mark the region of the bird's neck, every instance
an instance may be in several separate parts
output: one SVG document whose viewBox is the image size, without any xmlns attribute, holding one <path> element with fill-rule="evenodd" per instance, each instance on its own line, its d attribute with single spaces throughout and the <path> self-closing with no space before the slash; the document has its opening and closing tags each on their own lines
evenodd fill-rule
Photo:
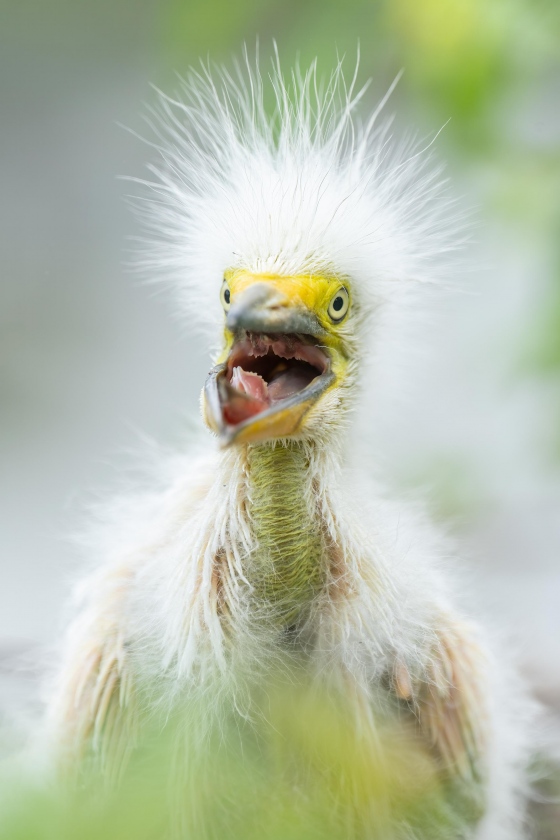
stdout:
<svg viewBox="0 0 560 840">
<path fill-rule="evenodd" d="M 269 606 L 284 626 L 294 624 L 306 613 L 306 609 L 324 582 L 324 537 L 317 495 L 316 466 L 312 451 L 303 444 L 294 442 L 287 445 L 272 445 L 248 446 L 246 456 L 247 508 L 256 548 L 248 559 L 246 572 L 254 594 L 261 604 Z"/>
</svg>

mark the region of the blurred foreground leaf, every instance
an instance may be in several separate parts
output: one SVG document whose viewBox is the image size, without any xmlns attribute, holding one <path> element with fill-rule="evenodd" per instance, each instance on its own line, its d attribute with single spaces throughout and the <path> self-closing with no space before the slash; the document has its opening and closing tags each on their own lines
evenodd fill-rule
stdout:
<svg viewBox="0 0 560 840">
<path fill-rule="evenodd" d="M 92 769 L 75 785 L 59 783 L 36 786 L 24 781 L 4 783 L 0 819 L 0 836 L 5 840 L 129 840 L 150 840 L 170 836 L 200 840 L 226 838 L 245 840 L 307 840 L 325 838 L 381 840 L 404 840 L 410 838 L 449 840 L 457 835 L 457 817 L 448 804 L 454 799 L 438 777 L 433 764 L 411 730 L 409 736 L 400 721 L 398 731 L 381 709 L 374 726 L 359 724 L 350 708 L 342 705 L 338 698 L 305 684 L 277 681 L 252 698 L 250 720 L 229 708 L 202 738 L 200 734 L 208 716 L 205 704 L 187 704 L 168 722 L 153 727 L 137 748 L 119 783 Z"/>
</svg>

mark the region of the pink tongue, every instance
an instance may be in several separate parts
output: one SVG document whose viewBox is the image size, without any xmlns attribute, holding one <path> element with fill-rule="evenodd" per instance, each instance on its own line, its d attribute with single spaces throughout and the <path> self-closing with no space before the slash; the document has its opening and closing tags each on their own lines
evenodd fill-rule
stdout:
<svg viewBox="0 0 560 840">
<path fill-rule="evenodd" d="M 233 369 L 231 380 L 231 385 L 239 391 L 248 395 L 253 398 L 262 402 L 268 402 L 267 383 L 257 374 L 252 372 L 248 372 L 238 366 Z"/>
</svg>

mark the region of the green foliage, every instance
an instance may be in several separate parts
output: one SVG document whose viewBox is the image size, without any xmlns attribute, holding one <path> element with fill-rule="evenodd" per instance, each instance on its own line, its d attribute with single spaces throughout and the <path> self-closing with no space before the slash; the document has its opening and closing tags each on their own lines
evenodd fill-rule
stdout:
<svg viewBox="0 0 560 840">
<path fill-rule="evenodd" d="M 154 840 L 168 835 L 199 840 L 225 838 L 245 840 L 400 840 L 412 838 L 447 840 L 458 835 L 460 802 L 442 784 L 431 758 L 412 733 L 390 723 L 394 718 L 379 711 L 375 725 L 360 716 L 359 707 L 343 705 L 337 696 L 306 684 L 292 673 L 289 679 L 276 679 L 251 697 L 251 720 L 233 710 L 224 708 L 214 727 L 201 737 L 201 725 L 209 720 L 208 704 L 187 704 L 167 722 L 152 720 L 150 732 L 138 744 L 118 783 L 114 774 L 91 769 L 81 774 L 79 783 L 36 784 L 5 782 L 0 812 L 0 836 L 5 840 L 113 840 Z"/>
<path fill-rule="evenodd" d="M 169 6 L 164 19 L 165 58 L 181 71 L 199 59 L 228 60 L 245 42 L 252 53 L 258 38 L 264 67 L 275 38 L 286 66 L 299 57 L 304 65 L 317 56 L 326 68 L 331 67 L 336 53 L 349 56 L 351 62 L 360 43 L 362 78 L 373 76 L 384 89 L 402 66 L 406 72 L 400 87 L 410 104 L 418 102 L 420 112 L 431 111 L 434 119 L 451 119 L 454 144 L 471 152 L 493 136 L 500 143 L 505 139 L 494 110 L 500 99 L 538 73 L 555 52 L 556 42 L 552 34 L 560 18 L 553 6 L 538 10 L 527 0 L 423 0 L 350 0 L 325 4 L 320 0 L 301 2 L 278 0 L 245 0 L 235 3 L 174 0 Z"/>
</svg>

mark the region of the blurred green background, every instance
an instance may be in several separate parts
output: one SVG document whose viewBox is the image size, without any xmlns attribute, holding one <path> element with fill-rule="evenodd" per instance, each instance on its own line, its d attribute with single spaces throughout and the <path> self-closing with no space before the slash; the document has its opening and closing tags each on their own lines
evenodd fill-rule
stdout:
<svg viewBox="0 0 560 840">
<path fill-rule="evenodd" d="M 246 45 L 253 54 L 258 37 L 262 67 L 266 65 L 276 38 L 284 67 L 317 57 L 325 74 L 344 53 L 351 71 L 360 41 L 360 80 L 374 79 L 363 105 L 372 108 L 402 68 L 405 72 L 386 110 L 396 114 L 396 133 L 412 132 L 428 141 L 446 124 L 435 145 L 436 156 L 446 161 L 454 190 L 474 220 L 464 276 L 449 278 L 449 289 L 436 299 L 429 341 L 409 349 L 405 373 L 398 358 L 388 358 L 386 380 L 380 382 L 379 416 L 371 419 L 377 441 L 377 461 L 400 492 L 426 492 L 434 514 L 458 534 L 471 579 L 469 604 L 516 638 L 523 667 L 539 696 L 560 713 L 560 4 L 555 0 L 351 0 L 339 3 L 316 0 L 96 0 L 0 0 L 0 687 L 11 710 L 33 696 L 35 682 L 14 677 L 14 665 L 23 651 L 37 651 L 56 637 L 70 580 L 82 573 L 74 548 L 60 536 L 75 530 L 90 488 L 104 490 L 143 434 L 170 445 L 181 441 L 207 369 L 207 351 L 194 337 L 189 323 L 176 319 L 172 296 L 141 285 L 125 269 L 127 238 L 140 232 L 124 201 L 129 188 L 117 175 L 143 175 L 152 151 L 119 126 L 149 135 L 142 117 L 154 97 L 150 82 L 171 93 L 189 66 L 204 58 L 226 63 Z M 402 376 L 402 395 L 392 397 L 392 381 Z"/>
</svg>

